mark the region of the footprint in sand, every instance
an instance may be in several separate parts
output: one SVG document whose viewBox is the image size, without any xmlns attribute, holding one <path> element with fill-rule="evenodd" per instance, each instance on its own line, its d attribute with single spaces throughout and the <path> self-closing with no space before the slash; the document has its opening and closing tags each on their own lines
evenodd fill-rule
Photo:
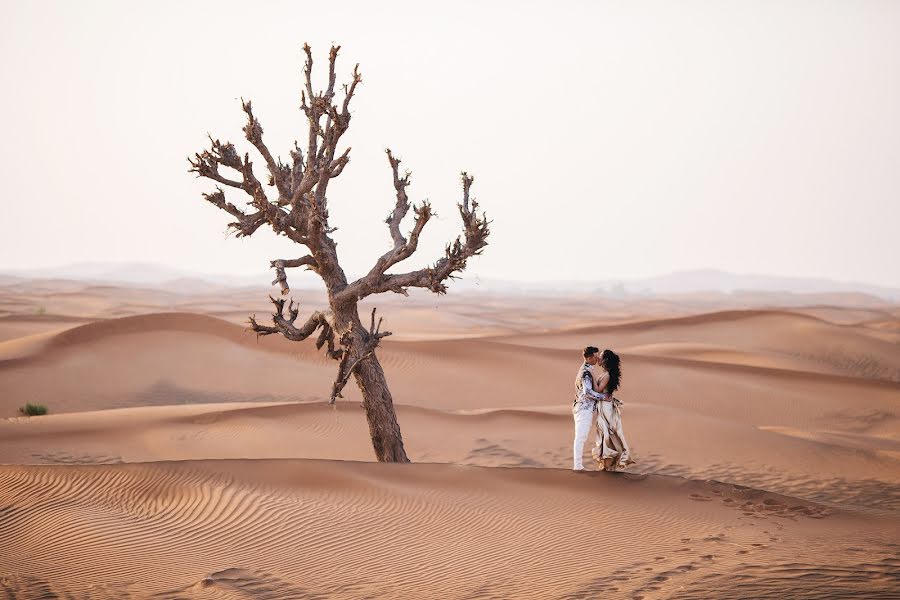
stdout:
<svg viewBox="0 0 900 600">
<path fill-rule="evenodd" d="M 781 503 L 773 499 L 763 499 L 764 510 L 777 510 L 781 509 L 782 505 Z"/>
</svg>

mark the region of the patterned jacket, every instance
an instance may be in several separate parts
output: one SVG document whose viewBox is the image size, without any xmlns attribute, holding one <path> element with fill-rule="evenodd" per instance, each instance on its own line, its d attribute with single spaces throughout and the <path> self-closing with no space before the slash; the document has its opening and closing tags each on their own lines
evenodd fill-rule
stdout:
<svg viewBox="0 0 900 600">
<path fill-rule="evenodd" d="M 579 369 L 575 379 L 576 395 L 573 404 L 573 412 L 584 410 L 589 410 L 593 411 L 596 407 L 597 401 L 606 399 L 607 395 L 596 392 L 593 388 L 594 382 L 592 368 L 586 361 Z"/>
</svg>

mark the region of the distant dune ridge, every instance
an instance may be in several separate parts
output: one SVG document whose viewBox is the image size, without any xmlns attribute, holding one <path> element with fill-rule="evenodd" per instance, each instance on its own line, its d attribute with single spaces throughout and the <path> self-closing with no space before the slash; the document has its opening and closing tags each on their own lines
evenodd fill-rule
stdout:
<svg viewBox="0 0 900 600">
<path fill-rule="evenodd" d="M 242 325 L 248 314 L 269 314 L 264 290 L 250 288 L 230 293 L 42 279 L 0 282 L 0 541 L 0 597 L 181 598 L 455 597 L 798 598 L 897 597 L 900 579 L 900 306 L 882 299 L 837 294 L 802 305 L 794 295 L 781 305 L 738 294 L 614 298 L 589 294 L 557 296 L 461 292 L 444 298 L 379 299 L 379 311 L 394 334 L 380 350 L 413 466 L 374 464 L 358 390 L 349 388 L 335 407 L 325 402 L 336 367 L 310 344 L 255 336 Z M 586 343 L 615 348 L 623 357 L 624 426 L 639 460 L 626 474 L 571 473 L 571 381 Z M 27 401 L 49 406 L 49 416 L 27 418 L 17 412 Z M 315 290 L 297 290 L 302 311 L 322 307 Z"/>
<path fill-rule="evenodd" d="M 696 269 L 680 271 L 653 277 L 590 281 L 554 281 L 541 283 L 525 282 L 473 276 L 466 276 L 454 283 L 455 288 L 501 293 L 555 293 L 588 290 L 592 293 L 614 295 L 631 294 L 674 295 L 711 292 L 730 294 L 737 292 L 795 294 L 835 294 L 868 295 L 894 302 L 900 301 L 900 288 L 853 282 L 836 281 L 824 278 L 774 276 L 757 274 L 739 274 L 713 269 Z M 54 267 L 31 269 L 0 269 L 0 283 L 9 280 L 59 279 L 66 280 L 175 287 L 180 285 L 191 286 L 193 291 L 198 291 L 201 286 L 257 287 L 272 278 L 268 271 L 250 274 L 203 273 L 147 262 L 97 262 L 76 263 Z M 320 285 L 317 280 L 300 278 L 299 283 L 318 289 Z"/>
</svg>

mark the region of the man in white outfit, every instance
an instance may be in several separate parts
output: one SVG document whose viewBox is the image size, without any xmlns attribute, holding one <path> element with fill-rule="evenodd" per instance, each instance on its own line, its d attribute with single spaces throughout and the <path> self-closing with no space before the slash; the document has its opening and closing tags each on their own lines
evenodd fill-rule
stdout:
<svg viewBox="0 0 900 600">
<path fill-rule="evenodd" d="M 598 393 L 594 389 L 594 382 L 593 367 L 599 363 L 599 349 L 589 345 L 583 352 L 584 361 L 576 376 L 576 396 L 572 408 L 575 426 L 575 436 L 573 450 L 573 469 L 577 471 L 584 470 L 583 463 L 583 457 L 584 445 L 594 422 L 598 400 L 604 399 L 607 395 Z"/>
</svg>

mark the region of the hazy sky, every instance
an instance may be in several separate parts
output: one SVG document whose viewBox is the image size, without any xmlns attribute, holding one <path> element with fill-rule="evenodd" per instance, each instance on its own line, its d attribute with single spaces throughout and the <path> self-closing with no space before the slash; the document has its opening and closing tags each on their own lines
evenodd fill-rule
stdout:
<svg viewBox="0 0 900 600">
<path fill-rule="evenodd" d="M 475 174 L 474 193 L 493 220 L 490 245 L 467 272 L 472 276 L 541 280 L 628 278 L 705 267 L 741 272 L 826 277 L 900 287 L 900 1 L 722 2 L 256 2 L 2 2 L 0 11 L 0 108 L 4 122 L 0 153 L 3 187 L 0 268 L 29 268 L 98 260 L 150 261 L 198 271 L 248 273 L 267 269 L 269 259 L 299 257 L 305 252 L 267 231 L 242 240 L 226 236 L 227 215 L 200 199 L 213 185 L 188 173 L 187 156 L 203 148 L 207 131 L 246 150 L 239 96 L 252 99 L 270 148 L 285 157 L 293 139 L 305 136 L 299 101 L 303 41 L 310 43 L 321 68 L 331 42 L 340 43 L 339 76 L 344 81 L 357 61 L 363 74 L 346 143 L 353 147 L 351 164 L 329 189 L 331 218 L 347 275 L 361 275 L 390 243 L 384 217 L 394 205 L 385 147 L 391 147 L 413 172 L 412 200 L 430 199 L 440 218 L 430 223 L 410 269 L 434 261 L 458 231 L 459 170 Z"/>
</svg>

